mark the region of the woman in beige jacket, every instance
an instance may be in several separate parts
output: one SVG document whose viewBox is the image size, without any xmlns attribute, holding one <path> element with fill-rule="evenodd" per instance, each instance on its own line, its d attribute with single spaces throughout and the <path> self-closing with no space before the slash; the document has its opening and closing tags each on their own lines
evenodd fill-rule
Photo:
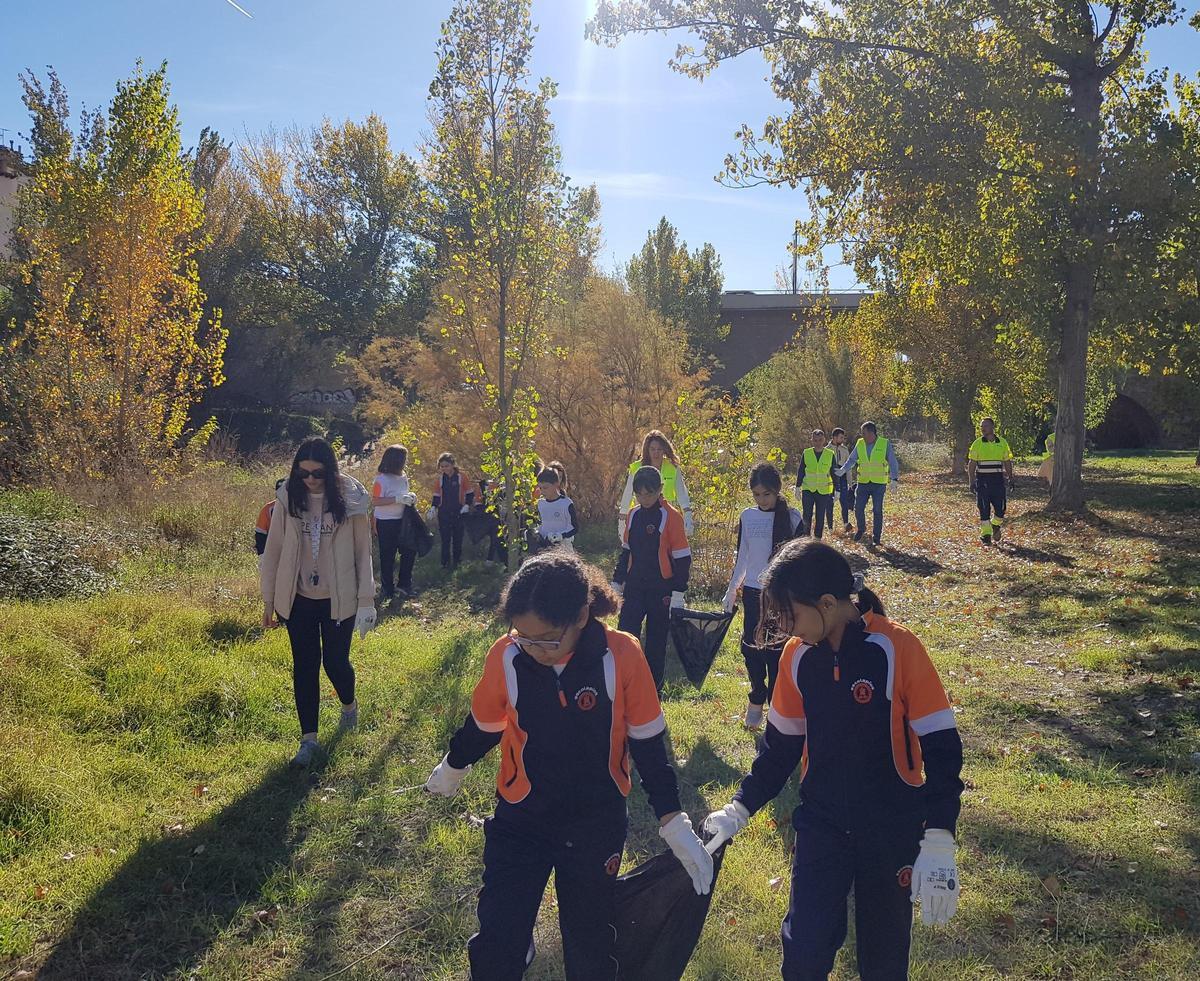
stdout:
<svg viewBox="0 0 1200 981">
<path fill-rule="evenodd" d="M 265 605 L 262 625 L 269 630 L 275 618 L 287 628 L 292 649 L 294 691 L 302 742 L 291 764 L 307 767 L 316 753 L 320 694 L 319 677 L 322 664 L 342 703 L 341 728 L 352 728 L 358 723 L 354 671 L 349 658 L 352 636 L 357 627 L 361 638 L 376 624 L 368 492 L 355 478 L 339 473 L 335 454 L 326 440 L 312 437 L 299 444 L 288 479 L 279 489 L 260 566 L 260 582 Z"/>
</svg>

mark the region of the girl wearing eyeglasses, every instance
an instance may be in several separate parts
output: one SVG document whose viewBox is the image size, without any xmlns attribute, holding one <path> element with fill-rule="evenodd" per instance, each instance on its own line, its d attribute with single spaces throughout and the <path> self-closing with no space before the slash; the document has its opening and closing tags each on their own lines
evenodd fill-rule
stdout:
<svg viewBox="0 0 1200 981">
<path fill-rule="evenodd" d="M 278 490 L 259 573 L 264 602 L 263 627 L 269 630 L 275 617 L 286 626 L 292 650 L 294 693 L 301 731 L 300 748 L 291 762 L 295 766 L 308 767 L 318 750 L 319 674 L 322 664 L 342 703 L 341 728 L 356 726 L 358 710 L 355 694 L 355 674 L 349 658 L 352 636 L 357 627 L 361 638 L 376 624 L 368 510 L 370 499 L 364 486 L 349 475 L 340 474 L 333 449 L 323 438 L 309 438 L 299 445 L 287 480 Z"/>
<path fill-rule="evenodd" d="M 630 756 L 635 764 L 664 838 L 691 876 L 697 895 L 709 892 L 713 863 L 681 809 L 676 776 L 665 749 L 665 723 L 649 667 L 635 638 L 607 627 L 599 618 L 615 613 L 618 603 L 598 571 L 571 554 L 556 549 L 529 559 L 508 583 L 501 604 L 512 629 L 491 647 L 467 717 L 425 786 L 432 794 L 454 796 L 472 765 L 499 743 L 501 756 L 495 813 L 485 824 L 483 883 L 478 902 L 479 931 L 467 942 L 473 981 L 518 981 L 533 958 L 533 927 L 550 872 L 554 871 L 567 981 L 615 978 L 613 900 L 627 829 L 626 798 L 631 788 Z"/>
</svg>

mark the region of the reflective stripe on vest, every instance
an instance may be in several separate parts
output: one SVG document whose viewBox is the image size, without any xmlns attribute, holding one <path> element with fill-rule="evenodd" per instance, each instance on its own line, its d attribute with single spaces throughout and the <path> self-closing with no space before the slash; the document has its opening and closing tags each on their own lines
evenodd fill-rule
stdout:
<svg viewBox="0 0 1200 981">
<path fill-rule="evenodd" d="M 887 458 L 888 440 L 879 436 L 874 443 L 869 456 L 867 446 L 864 439 L 859 438 L 856 445 L 858 476 L 859 484 L 868 484 L 872 483 L 885 484 L 889 483 L 889 468 Z"/>
<path fill-rule="evenodd" d="M 805 448 L 803 455 L 805 474 L 802 483 L 802 490 L 828 495 L 833 493 L 833 480 L 830 471 L 834 461 L 834 451 L 827 446 L 822 452 L 819 460 L 813 447 Z"/>
<path fill-rule="evenodd" d="M 664 458 L 660 472 L 663 483 L 663 498 L 670 503 L 677 503 L 676 479 L 677 469 L 669 459 Z M 631 475 L 635 474 L 643 465 L 639 459 L 630 464 L 629 471 Z M 630 505 L 630 510 L 637 504 L 635 497 Z"/>
</svg>

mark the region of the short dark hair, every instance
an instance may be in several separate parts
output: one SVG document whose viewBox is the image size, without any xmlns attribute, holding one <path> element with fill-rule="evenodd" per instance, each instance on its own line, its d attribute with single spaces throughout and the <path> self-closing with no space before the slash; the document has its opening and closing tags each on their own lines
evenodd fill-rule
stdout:
<svg viewBox="0 0 1200 981">
<path fill-rule="evenodd" d="M 385 449 L 378 467 L 378 472 L 396 475 L 402 474 L 407 461 L 408 451 L 402 444 L 392 444 Z"/>
<path fill-rule="evenodd" d="M 874 421 L 867 421 L 862 424 L 861 429 L 865 429 L 877 434 L 877 427 Z"/>
<path fill-rule="evenodd" d="M 830 436 L 831 439 L 838 435 L 845 435 L 845 430 L 840 427 L 836 427 L 831 431 Z"/>
<path fill-rule="evenodd" d="M 610 615 L 618 609 L 619 603 L 600 570 L 584 562 L 575 554 L 559 550 L 552 550 L 538 554 L 525 562 L 509 580 L 501 598 L 501 610 L 507 621 L 527 613 L 532 613 L 553 626 L 566 627 L 575 622 L 581 610 L 587 606 L 592 617 L 599 618 Z"/>
<path fill-rule="evenodd" d="M 663 485 L 661 474 L 659 470 L 651 466 L 641 466 L 634 474 L 632 487 L 635 492 L 642 491 L 658 491 L 662 489 Z"/>
<path fill-rule="evenodd" d="M 456 460 L 453 454 L 448 452 L 444 452 L 439 455 L 437 463 L 439 467 L 447 462 L 452 465 L 456 465 Z"/>
<path fill-rule="evenodd" d="M 557 470 L 547 466 L 538 473 L 536 479 L 536 483 L 542 483 L 558 485 L 560 482 L 560 475 Z"/>
<path fill-rule="evenodd" d="M 818 428 L 813 430 L 811 436 L 814 440 L 818 436 L 825 437 L 825 434 L 823 430 Z"/>
</svg>

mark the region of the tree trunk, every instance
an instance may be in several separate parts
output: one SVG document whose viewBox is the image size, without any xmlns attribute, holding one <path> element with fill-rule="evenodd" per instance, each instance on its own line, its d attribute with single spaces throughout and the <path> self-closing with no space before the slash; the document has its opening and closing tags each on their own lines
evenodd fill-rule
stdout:
<svg viewBox="0 0 1200 981">
<path fill-rule="evenodd" d="M 1086 435 L 1085 424 L 1087 353 L 1100 256 L 1099 167 L 1101 100 L 1101 73 L 1096 67 L 1072 77 L 1070 88 L 1077 132 L 1078 180 L 1071 218 L 1072 234 L 1065 269 L 1065 297 L 1060 322 L 1059 373 L 1054 466 L 1049 505 L 1052 510 L 1081 510 L 1085 504 L 1082 469 Z"/>
<path fill-rule="evenodd" d="M 974 403 L 975 389 L 973 385 L 968 396 L 965 392 L 962 399 L 954 401 L 950 407 L 949 419 L 951 434 L 951 474 L 961 475 L 966 472 L 967 455 L 974 438 L 975 431 L 971 416 L 972 407 Z"/>
</svg>

